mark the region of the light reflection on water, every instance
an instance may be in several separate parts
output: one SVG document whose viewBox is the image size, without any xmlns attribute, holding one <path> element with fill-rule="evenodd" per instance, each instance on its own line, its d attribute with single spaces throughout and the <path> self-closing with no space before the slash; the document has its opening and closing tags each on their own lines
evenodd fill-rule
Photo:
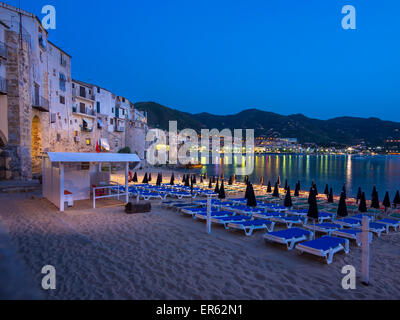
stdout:
<svg viewBox="0 0 400 320">
<path fill-rule="evenodd" d="M 266 183 L 270 180 L 273 184 L 279 175 L 283 184 L 286 178 L 290 186 L 293 188 L 298 179 L 301 181 L 302 189 L 308 189 L 314 179 L 316 183 L 319 191 L 322 192 L 327 182 L 333 188 L 335 195 L 339 193 L 345 182 L 349 196 L 355 196 L 359 186 L 365 191 L 368 199 L 375 184 L 382 201 L 385 192 L 389 190 L 391 199 L 393 198 L 396 190 L 400 189 L 400 156 L 378 156 L 361 158 L 357 156 L 345 155 L 295 155 L 269 154 L 267 155 L 255 155 L 253 160 L 254 162 L 254 172 L 250 176 L 250 180 L 254 183 L 259 183 L 261 175 Z M 207 175 L 221 175 L 223 172 L 227 179 L 234 172 L 234 168 L 238 165 L 236 156 L 232 160 L 233 164 L 226 164 L 222 154 L 216 165 L 209 164 L 203 167 L 202 172 L 207 171 Z"/>
</svg>

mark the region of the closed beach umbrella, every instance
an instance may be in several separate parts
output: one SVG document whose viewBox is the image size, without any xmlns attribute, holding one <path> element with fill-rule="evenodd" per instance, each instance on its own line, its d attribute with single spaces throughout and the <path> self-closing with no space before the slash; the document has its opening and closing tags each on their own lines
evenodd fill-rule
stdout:
<svg viewBox="0 0 400 320">
<path fill-rule="evenodd" d="M 205 172 L 204 175 L 203 179 L 204 178 L 205 181 L 207 178 L 207 172 Z"/>
<path fill-rule="evenodd" d="M 362 194 L 361 187 L 359 187 L 358 190 L 356 199 L 356 203 L 358 203 L 360 201 Z"/>
<path fill-rule="evenodd" d="M 193 196 L 193 191 L 194 181 L 192 178 L 190 186 L 190 192 Z"/>
<path fill-rule="evenodd" d="M 189 175 L 186 175 L 186 178 L 184 186 L 186 187 L 190 187 Z"/>
<path fill-rule="evenodd" d="M 249 183 L 249 197 L 247 199 L 247 206 L 252 207 L 256 207 L 257 205 L 257 203 L 253 187 L 251 183 Z"/>
<path fill-rule="evenodd" d="M 380 208 L 379 199 L 378 193 L 376 190 L 372 197 L 371 202 L 371 208 L 379 209 Z"/>
<path fill-rule="evenodd" d="M 279 190 L 278 183 L 276 183 L 274 189 L 273 193 L 273 197 L 275 197 L 279 198 Z"/>
<path fill-rule="evenodd" d="M 280 176 L 278 176 L 277 182 L 276 182 L 279 187 L 281 183 L 281 181 Z"/>
<path fill-rule="evenodd" d="M 184 185 L 186 180 L 186 176 L 184 173 L 182 179 L 182 184 Z"/>
<path fill-rule="evenodd" d="M 389 209 L 391 205 L 391 204 L 389 196 L 389 194 L 390 193 L 386 192 L 384 199 L 382 203 L 382 204 L 385 208 L 385 213 L 388 207 Z"/>
<path fill-rule="evenodd" d="M 393 204 L 395 208 L 399 205 L 400 205 L 400 195 L 399 191 L 397 191 L 393 201 Z"/>
<path fill-rule="evenodd" d="M 295 191 L 294 192 L 294 196 L 297 197 L 299 196 L 299 191 L 300 191 L 299 187 L 299 183 L 296 183 Z"/>
<path fill-rule="evenodd" d="M 216 181 L 216 179 L 215 174 L 212 178 L 212 183 L 215 183 Z"/>
<path fill-rule="evenodd" d="M 136 182 L 137 184 L 138 180 L 137 174 L 135 171 L 133 178 L 133 182 Z"/>
<path fill-rule="evenodd" d="M 316 197 L 317 193 L 316 194 L 316 189 L 313 187 L 311 187 L 309 192 L 308 203 L 310 204 L 311 201 L 313 197 Z"/>
<path fill-rule="evenodd" d="M 170 185 L 174 185 L 174 173 L 172 173 L 170 180 Z"/>
<path fill-rule="evenodd" d="M 200 175 L 200 184 L 203 184 L 203 177 L 204 176 Z"/>
<path fill-rule="evenodd" d="M 371 198 L 373 198 L 377 193 L 376 186 L 373 186 L 373 189 L 371 194 Z"/>
<path fill-rule="evenodd" d="M 228 181 L 228 185 L 233 185 L 233 178 L 231 175 Z"/>
<path fill-rule="evenodd" d="M 260 185 L 263 186 L 264 182 L 264 178 L 265 177 L 261 176 L 260 181 Z"/>
<path fill-rule="evenodd" d="M 193 183 L 196 184 L 197 184 L 197 179 L 195 174 L 193 177 Z"/>
<path fill-rule="evenodd" d="M 143 184 L 148 184 L 148 179 L 147 172 L 146 172 L 144 177 L 142 181 Z"/>
<path fill-rule="evenodd" d="M 267 193 L 271 193 L 272 191 L 272 189 L 270 181 L 268 181 L 267 192 Z"/>
<path fill-rule="evenodd" d="M 293 206 L 290 192 L 290 186 L 288 186 L 287 189 L 285 198 L 284 202 L 284 206 L 288 208 L 292 207 Z"/>
<path fill-rule="evenodd" d="M 317 203 L 316 196 L 315 192 L 311 192 L 311 196 L 309 200 L 309 207 L 307 215 L 310 218 L 316 220 L 319 218 L 318 206 Z"/>
<path fill-rule="evenodd" d="M 226 197 L 224 187 L 224 180 L 221 181 L 221 186 L 219 190 L 218 197 L 220 199 L 225 199 Z"/>
<path fill-rule="evenodd" d="M 344 193 L 345 199 L 347 199 L 347 194 L 346 187 L 345 183 L 342 188 L 342 192 Z"/>
<path fill-rule="evenodd" d="M 366 203 L 365 192 L 362 192 L 362 193 L 359 206 L 358 211 L 364 213 L 362 212 L 367 212 L 367 207 Z"/>
<path fill-rule="evenodd" d="M 313 180 L 312 185 L 313 189 L 314 188 L 315 195 L 317 196 L 318 194 L 317 186 Z"/>
<path fill-rule="evenodd" d="M 328 198 L 328 203 L 333 203 L 334 201 L 333 194 L 333 190 L 331 187 L 330 190 Z"/>
<path fill-rule="evenodd" d="M 209 178 L 209 187 L 208 185 L 209 189 L 212 189 L 212 178 Z"/>
<path fill-rule="evenodd" d="M 299 179 L 298 181 L 298 186 L 299 192 L 301 189 L 301 184 Z"/>
<path fill-rule="evenodd" d="M 337 215 L 341 217 L 344 217 L 348 215 L 347 205 L 346 204 L 346 200 L 344 196 L 344 194 L 342 191 L 340 198 L 339 204 L 338 206 Z"/>
<path fill-rule="evenodd" d="M 152 181 L 152 177 L 150 172 L 148 179 L 149 183 L 150 182 Z"/>
<path fill-rule="evenodd" d="M 286 191 L 288 187 L 288 183 L 286 178 L 285 180 L 285 184 L 284 189 Z"/>
<path fill-rule="evenodd" d="M 161 185 L 160 178 L 160 173 L 158 173 L 156 182 L 156 186 L 160 186 Z"/>
<path fill-rule="evenodd" d="M 324 194 L 327 196 L 329 196 L 329 187 L 327 183 L 324 191 Z"/>
<path fill-rule="evenodd" d="M 249 198 L 250 185 L 248 182 L 246 186 L 245 194 L 244 198 L 247 199 Z"/>
<path fill-rule="evenodd" d="M 219 194 L 219 189 L 220 191 L 219 184 L 219 180 L 217 180 L 216 185 L 214 191 L 214 193 Z"/>
</svg>

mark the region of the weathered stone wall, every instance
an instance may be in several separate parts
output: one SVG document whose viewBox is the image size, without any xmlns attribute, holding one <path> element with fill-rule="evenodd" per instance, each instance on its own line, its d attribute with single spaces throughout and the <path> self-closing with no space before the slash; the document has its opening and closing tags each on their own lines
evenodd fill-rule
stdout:
<svg viewBox="0 0 400 320">
<path fill-rule="evenodd" d="M 8 114 L 9 136 L 8 144 L 3 150 L 1 157 L 3 158 L 4 170 L 3 176 L 8 179 L 31 179 L 32 166 L 31 161 L 31 121 L 32 117 L 31 106 L 30 75 L 29 50 L 29 46 L 26 42 L 22 42 L 22 48 L 20 48 L 19 36 L 15 32 L 6 31 L 6 42 L 8 46 L 8 56 L 6 70 L 6 75 L 8 82 Z"/>
<path fill-rule="evenodd" d="M 144 158 L 145 148 L 145 140 L 147 132 L 147 125 L 139 121 L 130 121 L 127 123 L 126 130 L 126 146 L 130 147 L 131 151 L 135 153 L 142 159 Z"/>
</svg>

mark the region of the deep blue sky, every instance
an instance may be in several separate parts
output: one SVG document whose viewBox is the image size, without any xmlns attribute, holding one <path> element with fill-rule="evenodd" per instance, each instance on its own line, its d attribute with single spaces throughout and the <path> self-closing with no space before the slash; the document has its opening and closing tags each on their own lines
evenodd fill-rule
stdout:
<svg viewBox="0 0 400 320">
<path fill-rule="evenodd" d="M 74 78 L 96 83 L 134 101 L 155 101 L 174 108 L 195 113 L 203 111 L 220 114 L 235 113 L 246 108 L 257 108 L 284 114 L 302 113 L 308 116 L 324 119 L 343 115 L 367 117 L 371 116 L 400 121 L 400 2 L 396 0 L 280 0 L 239 1 L 231 0 L 146 0 L 142 1 L 102 0 L 21 0 L 21 8 L 41 16 L 41 7 L 46 4 L 53 4 L 57 10 L 57 29 L 50 32 L 50 39 L 73 56 L 72 72 Z M 357 10 L 357 30 L 342 30 L 341 25 L 341 7 L 346 4 L 354 5 Z M 10 4 L 18 6 L 18 0 L 5 0 Z"/>
</svg>

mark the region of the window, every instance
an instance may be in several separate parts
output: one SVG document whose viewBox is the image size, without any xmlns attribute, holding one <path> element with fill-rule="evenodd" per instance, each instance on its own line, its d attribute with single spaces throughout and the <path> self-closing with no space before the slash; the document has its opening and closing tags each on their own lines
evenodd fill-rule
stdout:
<svg viewBox="0 0 400 320">
<path fill-rule="evenodd" d="M 119 142 L 116 138 L 115 143 L 115 147 L 118 148 Z"/>
<path fill-rule="evenodd" d="M 66 78 L 64 74 L 60 73 L 59 76 L 59 82 L 60 90 L 61 90 L 65 92 L 66 90 Z"/>
<path fill-rule="evenodd" d="M 114 119 L 110 118 L 110 125 L 113 125 L 113 120 Z"/>
<path fill-rule="evenodd" d="M 126 103 L 125 102 L 125 98 L 122 98 L 122 102 Z"/>
<path fill-rule="evenodd" d="M 85 87 L 80 86 L 80 96 L 85 98 L 86 96 L 86 91 Z"/>
<path fill-rule="evenodd" d="M 61 104 L 65 104 L 65 97 L 60 95 L 59 98 Z"/>
<path fill-rule="evenodd" d="M 123 117 L 125 115 L 125 111 L 126 110 L 122 109 L 122 113 Z"/>
<path fill-rule="evenodd" d="M 112 108 L 112 113 L 114 113 L 114 108 Z"/>
<path fill-rule="evenodd" d="M 100 87 L 97 87 L 97 93 L 100 93 Z"/>
<path fill-rule="evenodd" d="M 61 136 L 58 132 L 57 134 L 57 142 L 60 142 L 61 138 Z"/>
<path fill-rule="evenodd" d="M 72 88 L 75 88 L 75 84 L 73 82 L 72 84 Z"/>
<path fill-rule="evenodd" d="M 96 105 L 97 109 L 97 113 L 100 113 L 100 102 L 98 102 L 96 103 L 97 107 Z"/>
</svg>

